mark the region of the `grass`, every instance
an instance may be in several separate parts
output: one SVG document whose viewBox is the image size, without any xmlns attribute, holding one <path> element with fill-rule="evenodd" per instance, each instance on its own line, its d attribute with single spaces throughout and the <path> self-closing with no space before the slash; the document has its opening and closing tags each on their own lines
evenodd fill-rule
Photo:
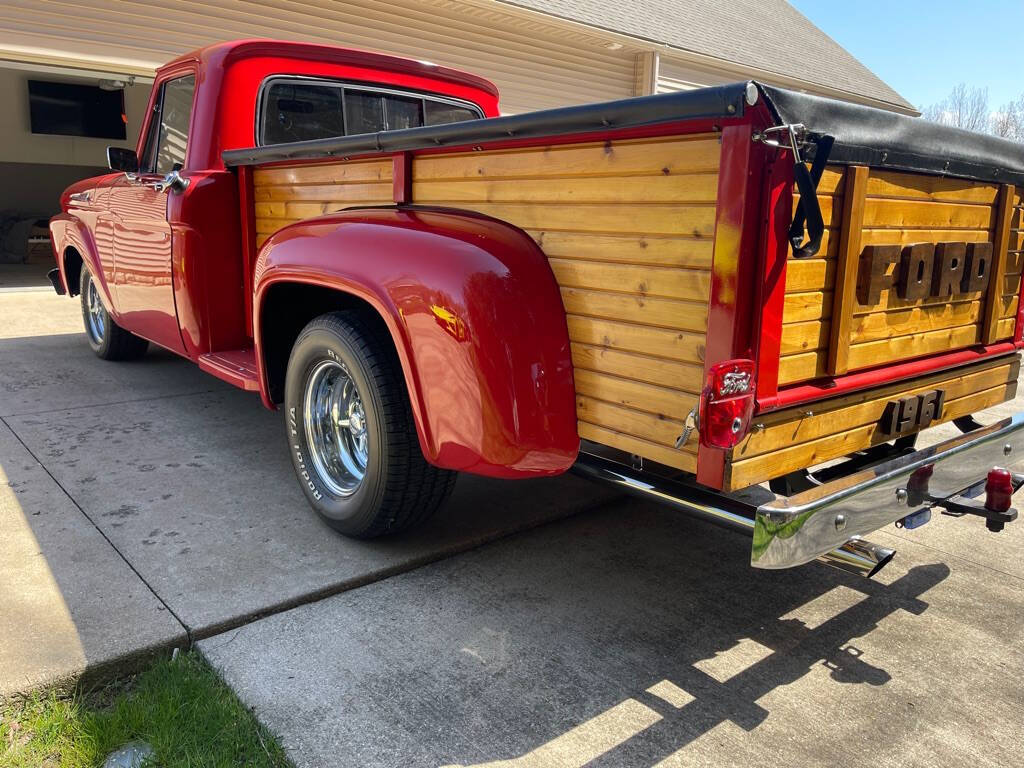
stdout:
<svg viewBox="0 0 1024 768">
<path fill-rule="evenodd" d="M 170 660 L 161 660 L 134 677 L 91 691 L 80 691 L 70 698 L 37 697 L 5 707 L 0 713 L 0 768 L 94 768 L 101 765 L 107 755 L 131 740 L 145 741 L 152 746 L 156 757 L 146 765 L 168 768 L 183 768 L 243 766 L 286 768 L 289 764 L 273 737 L 256 720 L 220 678 L 194 651 Z"/>
</svg>

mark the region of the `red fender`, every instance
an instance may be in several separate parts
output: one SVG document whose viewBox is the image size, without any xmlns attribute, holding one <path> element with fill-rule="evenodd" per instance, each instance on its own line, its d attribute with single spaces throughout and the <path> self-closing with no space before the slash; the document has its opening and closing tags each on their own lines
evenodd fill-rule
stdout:
<svg viewBox="0 0 1024 768">
<path fill-rule="evenodd" d="M 285 281 L 325 286 L 357 296 L 372 305 L 387 324 L 401 360 L 421 446 L 427 460 L 440 467 L 505 478 L 560 474 L 573 464 L 579 449 L 569 337 L 560 292 L 545 256 L 529 236 L 509 224 L 471 212 L 423 208 L 369 208 L 348 210 L 291 225 L 272 236 L 262 248 L 254 271 L 256 340 L 264 401 L 269 401 L 259 325 L 263 300 L 270 286 Z"/>
<path fill-rule="evenodd" d="M 65 253 L 68 248 L 74 248 L 80 255 L 83 262 L 88 268 L 100 290 L 105 307 L 111 312 L 114 308 L 111 291 L 107 281 L 105 271 L 100 264 L 92 233 L 83 221 L 67 213 L 62 213 L 51 218 L 49 224 L 57 265 L 66 294 L 70 295 L 69 287 L 69 277 L 66 273 Z"/>
</svg>

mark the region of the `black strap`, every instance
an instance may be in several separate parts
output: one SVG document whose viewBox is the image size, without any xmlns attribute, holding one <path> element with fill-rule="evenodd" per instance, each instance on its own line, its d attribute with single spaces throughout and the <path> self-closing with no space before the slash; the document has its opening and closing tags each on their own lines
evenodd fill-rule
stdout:
<svg viewBox="0 0 1024 768">
<path fill-rule="evenodd" d="M 800 197 L 788 235 L 795 258 L 808 258 L 818 253 L 824 232 L 824 224 L 816 192 L 834 142 L 833 136 L 823 135 L 813 140 L 816 146 L 815 156 L 809 171 L 803 162 L 797 162 L 794 167 L 794 174 Z M 803 243 L 805 219 L 807 224 L 808 241 Z"/>
</svg>

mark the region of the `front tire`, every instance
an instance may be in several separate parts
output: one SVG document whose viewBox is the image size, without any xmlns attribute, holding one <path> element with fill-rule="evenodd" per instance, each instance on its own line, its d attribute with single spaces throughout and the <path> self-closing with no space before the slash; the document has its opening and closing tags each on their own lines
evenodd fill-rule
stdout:
<svg viewBox="0 0 1024 768">
<path fill-rule="evenodd" d="M 102 302 L 100 293 L 87 267 L 83 265 L 80 274 L 80 294 L 81 306 L 86 335 L 90 346 L 99 358 L 107 360 L 132 360 L 140 357 L 147 351 L 148 341 L 138 337 L 117 325 L 110 316 Z"/>
<path fill-rule="evenodd" d="M 386 331 L 359 312 L 333 312 L 312 320 L 298 336 L 289 358 L 285 387 L 286 430 L 292 461 L 301 486 L 311 506 L 326 523 L 347 536 L 369 538 L 405 530 L 426 520 L 445 502 L 454 487 L 456 473 L 434 467 L 425 460 L 420 449 L 399 361 Z"/>
</svg>

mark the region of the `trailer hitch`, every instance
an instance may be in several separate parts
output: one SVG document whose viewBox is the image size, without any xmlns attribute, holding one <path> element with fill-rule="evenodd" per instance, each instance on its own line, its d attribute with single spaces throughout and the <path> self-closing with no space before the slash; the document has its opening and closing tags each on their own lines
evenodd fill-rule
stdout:
<svg viewBox="0 0 1024 768">
<path fill-rule="evenodd" d="M 941 507 L 945 515 L 955 517 L 973 515 L 985 518 L 987 529 L 992 532 L 1001 532 L 1006 524 L 1018 519 L 1018 511 L 1010 505 L 1012 496 L 1024 483 L 1024 475 L 1013 473 L 998 467 L 992 469 L 985 480 L 976 483 L 955 496 L 940 498 L 931 495 L 928 491 L 928 481 L 931 475 L 932 465 L 925 465 L 914 472 L 908 480 L 906 488 L 898 490 L 897 499 L 909 507 L 919 507 L 926 503 L 931 505 L 897 522 L 897 527 L 915 528 L 927 522 L 930 517 L 931 506 Z"/>
</svg>

